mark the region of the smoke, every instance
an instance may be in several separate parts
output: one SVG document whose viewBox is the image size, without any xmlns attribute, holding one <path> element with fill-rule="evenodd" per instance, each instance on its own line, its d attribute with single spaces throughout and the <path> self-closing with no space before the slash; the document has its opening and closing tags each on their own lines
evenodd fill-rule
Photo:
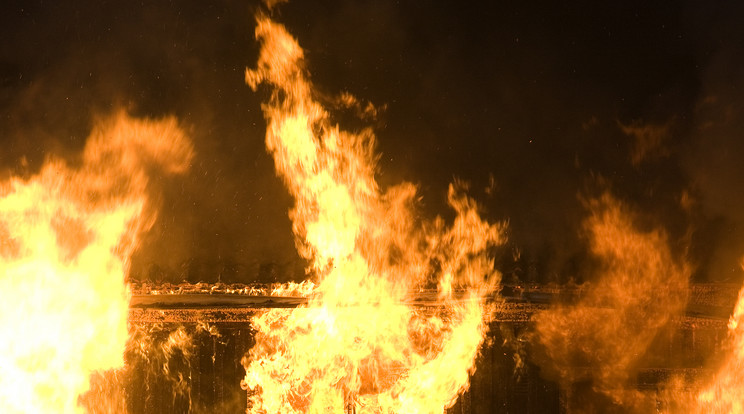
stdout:
<svg viewBox="0 0 744 414">
<path fill-rule="evenodd" d="M 383 188 L 403 180 L 419 185 L 423 208 L 433 215 L 447 210 L 445 189 L 454 175 L 489 191 L 486 212 L 492 220 L 510 219 L 511 243 L 503 263 L 508 281 L 563 282 L 585 278 L 586 247 L 576 233 L 582 219 L 582 205 L 575 195 L 583 193 L 587 177 L 600 177 L 613 183 L 618 197 L 648 212 L 668 233 L 674 244 L 692 231 L 692 260 L 698 265 L 695 280 L 732 280 L 742 277 L 734 259 L 744 242 L 738 205 L 741 174 L 735 158 L 740 149 L 741 34 L 737 32 L 741 6 L 704 7 L 682 2 L 664 9 L 641 2 L 624 7 L 590 3 L 567 8 L 547 1 L 541 8 L 519 5 L 440 4 L 432 7 L 391 1 L 331 2 L 270 4 L 306 46 L 308 68 L 321 91 L 347 90 L 351 95 L 387 106 L 376 131 L 380 153 L 378 181 Z M 0 47 L 0 135 L 3 145 L 0 166 L 13 174 L 36 171 L 49 153 L 66 158 L 80 150 L 94 118 L 122 107 L 135 116 L 175 115 L 194 138 L 197 156 L 185 181 L 153 180 L 164 189 L 162 214 L 146 244 L 132 261 L 136 277 L 167 280 L 282 281 L 300 277 L 305 264 L 294 251 L 287 210 L 293 202 L 273 173 L 273 163 L 263 147 L 264 130 L 259 97 L 243 84 L 243 68 L 258 55 L 251 22 L 259 3 L 234 2 L 133 5 L 128 2 L 53 4 L 19 1 L 8 4 L 0 34 L 6 40 Z M 695 205 L 694 215 L 679 205 L 684 192 Z M 520 261 L 506 260 L 519 250 Z"/>
<path fill-rule="evenodd" d="M 607 403 L 633 406 L 636 396 L 625 393 L 641 357 L 619 355 L 620 349 L 602 342 L 606 336 L 631 338 L 639 356 L 668 319 L 679 311 L 679 290 L 688 274 L 695 281 L 740 281 L 744 275 L 738 263 L 744 247 L 744 139 L 744 57 L 740 4 L 699 5 L 685 1 L 661 7 L 646 2 L 547 4 L 424 4 L 371 1 L 267 2 L 303 43 L 317 93 L 340 90 L 387 107 L 378 117 L 379 170 L 374 177 L 384 190 L 401 180 L 416 183 L 424 217 L 448 212 L 446 190 L 454 175 L 484 189 L 484 214 L 490 222 L 509 219 L 509 243 L 497 265 L 508 283 L 589 281 L 581 302 L 540 316 L 536 336 L 544 348 L 542 363 L 558 379 L 607 398 Z M 263 97 L 244 85 L 244 68 L 258 56 L 252 16 L 260 5 L 233 1 L 159 3 L 10 1 L 2 16 L 0 52 L 0 167 L 3 175 L 32 176 L 49 157 L 71 160 L 80 152 L 94 122 L 122 108 L 133 116 L 174 116 L 194 141 L 196 155 L 185 177 L 151 176 L 148 185 L 162 207 L 157 220 L 132 259 L 131 274 L 137 279 L 275 282 L 301 278 L 307 263 L 295 251 L 288 211 L 294 201 L 285 190 L 264 147 L 265 128 L 260 106 Z M 578 196 L 599 183 L 609 183 L 614 195 L 590 202 L 590 218 Z M 623 234 L 624 245 L 602 249 L 602 229 Z M 659 260 L 614 266 L 623 250 Z M 596 371 L 590 375 L 560 363 L 573 357 Z M 611 299 L 601 291 L 614 292 L 623 287 L 635 294 Z M 367 105 L 347 100 L 343 105 L 362 114 Z M 668 302 L 654 300 L 663 292 L 672 293 Z M 610 389 L 620 383 L 621 394 Z"/>
<path fill-rule="evenodd" d="M 199 3 L 132 5 L 127 2 L 83 2 L 61 5 L 27 2 L 9 3 L 1 32 L 5 41 L 0 47 L 0 103 L 4 116 L 0 123 L 3 151 L 0 155 L 0 168 L 8 174 L 32 174 L 49 155 L 70 159 L 80 150 L 94 120 L 122 108 L 136 116 L 175 116 L 193 138 L 197 155 L 188 175 L 177 180 L 160 175 L 151 178 L 153 193 L 160 191 L 163 212 L 132 261 L 132 276 L 167 281 L 284 281 L 302 273 L 303 264 L 293 249 L 290 223 L 285 213 L 291 201 L 274 175 L 272 164 L 263 147 L 263 127 L 258 98 L 243 84 L 243 69 L 254 51 L 251 23 L 254 5 L 225 2 L 205 6 Z"/>
<path fill-rule="evenodd" d="M 740 176 L 733 161 L 720 160 L 722 151 L 736 152 L 737 94 L 728 85 L 737 87 L 736 20 L 725 8 L 696 9 L 683 3 L 663 12 L 647 4 L 624 8 L 586 4 L 576 10 L 551 4 L 532 10 L 516 4 L 490 7 L 450 5 L 428 7 L 385 1 L 270 4 L 306 46 L 308 68 L 320 90 L 344 91 L 387 107 L 378 124 L 380 154 L 378 180 L 383 188 L 406 179 L 421 188 L 423 208 L 433 216 L 447 210 L 445 189 L 454 176 L 489 190 L 486 212 L 492 220 L 510 219 L 511 242 L 505 259 L 520 251 L 520 261 L 504 260 L 508 280 L 560 282 L 584 279 L 585 246 L 575 231 L 582 221 L 582 207 L 575 194 L 583 193 L 586 176 L 600 176 L 614 184 L 619 197 L 656 215 L 674 240 L 695 228 L 699 277 L 724 278 L 739 271 L 726 246 L 743 242 L 730 234 L 739 221 L 731 211 L 719 211 L 734 196 L 723 197 Z M 35 170 L 49 153 L 64 157 L 80 150 L 93 118 L 122 106 L 135 116 L 175 115 L 193 137 L 198 155 L 185 181 L 153 180 L 163 188 L 163 214 L 132 264 L 136 277 L 167 280 L 282 281 L 300 277 L 305 264 L 294 251 L 287 210 L 293 202 L 273 173 L 273 163 L 263 147 L 264 130 L 259 96 L 243 85 L 243 69 L 258 54 L 251 21 L 258 4 L 224 1 L 205 6 L 198 2 L 134 6 L 127 2 L 58 4 L 19 2 L 9 5 L 0 32 L 6 40 L 0 47 L 0 106 L 6 115 L 0 122 L 3 150 L 0 166 L 15 173 Z M 704 207 L 693 227 L 678 202 L 684 190 Z M 646 138 L 629 140 L 629 127 Z M 728 121 L 715 119 L 720 112 L 733 114 Z M 718 121 L 713 130 L 701 127 Z M 630 159 L 645 160 L 633 166 Z"/>
</svg>

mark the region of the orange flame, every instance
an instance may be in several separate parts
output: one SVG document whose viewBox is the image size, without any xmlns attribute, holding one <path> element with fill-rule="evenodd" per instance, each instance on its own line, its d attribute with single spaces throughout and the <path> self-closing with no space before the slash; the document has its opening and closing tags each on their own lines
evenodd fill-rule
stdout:
<svg viewBox="0 0 744 414">
<path fill-rule="evenodd" d="M 120 114 L 97 126 L 89 137 L 77 169 L 58 159 L 49 159 L 38 174 L 28 178 L 12 178 L 0 184 L 0 291 L 4 295 L 0 305 L 0 403 L 4 413 L 83 413 L 78 400 L 89 388 L 89 378 L 92 373 L 122 366 L 127 336 L 127 320 L 130 292 L 125 280 L 131 255 L 138 245 L 140 235 L 152 226 L 155 216 L 149 207 L 146 192 L 147 180 L 146 169 L 155 164 L 167 173 L 179 173 L 186 170 L 193 155 L 193 148 L 173 119 L 158 121 L 137 121 Z"/>
<path fill-rule="evenodd" d="M 591 250 L 601 261 L 602 271 L 598 280 L 586 289 L 582 298 L 577 304 L 569 306 L 557 306 L 536 316 L 537 338 L 551 364 L 564 387 L 571 387 L 573 383 L 590 381 L 594 391 L 609 398 L 611 403 L 642 413 L 652 402 L 634 390 L 633 375 L 639 362 L 660 330 L 683 311 L 687 298 L 687 289 L 690 272 L 689 266 L 674 259 L 664 233 L 658 230 L 643 232 L 634 227 L 633 216 L 626 207 L 607 194 L 589 203 L 590 215 L 584 223 L 589 233 Z M 585 408 L 587 412 L 604 410 Z"/>
<path fill-rule="evenodd" d="M 738 299 L 728 324 L 728 337 L 724 350 L 727 354 L 711 382 L 699 392 L 696 399 L 694 412 L 705 413 L 744 413 L 744 287 L 739 292 Z"/>
<path fill-rule="evenodd" d="M 266 142 L 278 171 L 296 202 L 290 213 L 300 253 L 312 263 L 309 270 L 319 279 L 306 307 L 290 310 L 272 310 L 253 319 L 257 342 L 244 359 L 246 374 L 243 385 L 250 393 L 251 412 L 324 413 L 344 407 L 350 412 L 442 413 L 468 385 L 468 373 L 474 371 L 474 361 L 483 339 L 489 314 L 484 298 L 493 292 L 500 278 L 487 254 L 488 247 L 502 242 L 503 226 L 485 223 L 478 215 L 476 202 L 464 195 L 465 185 L 451 184 L 447 199 L 457 215 L 451 228 L 441 219 L 423 223 L 415 214 L 416 189 L 406 182 L 382 192 L 375 181 L 376 161 L 373 133 L 367 129 L 355 134 L 339 130 L 321 104 L 313 99 L 313 89 L 302 69 L 303 50 L 281 25 L 259 16 L 256 34 L 262 45 L 257 69 L 246 71 L 246 82 L 255 89 L 263 82 L 274 86 L 271 99 L 263 108 L 268 124 Z M 421 313 L 406 305 L 422 287 L 436 284 L 439 307 Z"/>
</svg>

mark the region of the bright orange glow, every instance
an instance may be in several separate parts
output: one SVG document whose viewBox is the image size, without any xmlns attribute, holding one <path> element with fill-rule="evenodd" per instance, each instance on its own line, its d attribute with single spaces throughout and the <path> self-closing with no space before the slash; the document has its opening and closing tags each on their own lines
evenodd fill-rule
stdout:
<svg viewBox="0 0 744 414">
<path fill-rule="evenodd" d="M 594 391 L 607 397 L 614 403 L 632 412 L 647 412 L 656 403 L 634 387 L 635 374 L 640 361 L 658 332 L 683 311 L 687 298 L 690 273 L 689 266 L 674 259 L 665 234 L 658 230 L 641 232 L 634 223 L 634 216 L 629 209 L 606 193 L 589 203 L 590 213 L 584 224 L 589 237 L 591 251 L 600 261 L 601 271 L 598 278 L 585 289 L 578 303 L 567 306 L 556 306 L 536 316 L 536 338 L 543 347 L 553 369 L 565 388 L 582 381 L 590 381 Z"/>
<path fill-rule="evenodd" d="M 727 354 L 712 381 L 698 393 L 694 412 L 705 413 L 744 413 L 744 323 L 744 287 L 739 293 L 738 299 L 728 325 L 728 337 L 723 350 Z"/>
<path fill-rule="evenodd" d="M 484 299 L 491 296 L 500 279 L 487 255 L 489 247 L 502 242 L 502 225 L 490 225 L 479 218 L 477 204 L 464 194 L 464 184 L 450 185 L 448 199 L 457 216 L 449 228 L 441 218 L 427 223 L 415 215 L 416 189 L 408 182 L 382 191 L 375 181 L 376 159 L 373 134 L 368 129 L 355 134 L 341 130 L 331 122 L 329 114 L 316 99 L 302 68 L 303 51 L 282 26 L 260 17 L 256 33 L 262 44 L 257 70 L 247 70 L 246 81 L 254 88 L 263 83 L 273 86 L 272 98 L 263 107 L 267 121 L 266 143 L 277 169 L 296 201 L 291 213 L 299 252 L 311 262 L 309 272 L 318 280 L 306 307 L 290 310 L 272 310 L 253 319 L 257 341 L 244 360 L 246 374 L 243 385 L 248 390 L 252 413 L 326 413 L 344 408 L 358 412 L 413 413 L 442 413 L 466 387 L 488 324 L 489 310 Z M 406 304 L 422 286 L 437 287 L 439 306 L 418 313 Z"/>
<path fill-rule="evenodd" d="M 0 184 L 0 336 L 0 405 L 3 413 L 83 413 L 77 399 L 89 389 L 89 378 L 92 373 L 122 366 L 127 336 L 127 318 L 130 293 L 125 281 L 131 255 L 137 247 L 140 235 L 151 227 L 155 218 L 146 196 L 147 176 L 146 169 L 157 166 L 167 173 L 181 173 L 188 167 L 193 150 L 174 120 L 152 121 L 137 121 L 120 114 L 94 128 L 76 168 L 58 159 L 49 159 L 38 174 L 27 178 L 12 178 Z"/>
</svg>

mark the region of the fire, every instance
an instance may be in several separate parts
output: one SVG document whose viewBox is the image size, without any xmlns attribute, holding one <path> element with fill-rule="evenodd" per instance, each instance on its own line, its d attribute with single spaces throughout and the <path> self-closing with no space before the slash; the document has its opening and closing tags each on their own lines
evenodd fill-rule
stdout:
<svg viewBox="0 0 744 414">
<path fill-rule="evenodd" d="M 485 300 L 494 292 L 500 278 L 487 254 L 489 248 L 503 241 L 503 225 L 488 224 L 479 217 L 477 204 L 465 195 L 466 185 L 457 182 L 449 187 L 448 200 L 457 215 L 449 228 L 441 218 L 426 222 L 415 216 L 416 190 L 412 184 L 404 183 L 383 191 L 375 181 L 376 163 L 375 138 L 370 129 L 351 134 L 334 125 L 327 110 L 319 103 L 302 67 L 303 51 L 282 26 L 259 16 L 256 36 L 262 43 L 257 69 L 246 71 L 246 81 L 253 89 L 264 83 L 274 88 L 270 100 L 263 107 L 267 123 L 266 146 L 273 156 L 277 170 L 296 202 L 290 213 L 299 251 L 311 263 L 309 271 L 318 280 L 305 307 L 292 310 L 272 310 L 253 319 L 257 342 L 243 361 L 247 373 L 242 385 L 249 390 L 250 412 L 289 413 L 324 413 L 344 407 L 348 412 L 439 413 L 455 402 L 457 395 L 468 387 L 468 379 L 488 325 L 489 307 Z M 420 312 L 407 304 L 421 288 L 436 285 L 438 306 Z"/>
<path fill-rule="evenodd" d="M 130 292 L 125 280 L 128 270 L 130 257 L 138 245 L 140 236 L 152 226 L 155 216 L 147 195 L 147 172 L 156 166 L 166 173 L 181 173 L 186 170 L 193 155 L 193 148 L 173 118 L 156 121 L 139 121 L 120 114 L 97 125 L 89 137 L 81 158 L 70 164 L 58 159 L 49 159 L 37 174 L 29 177 L 14 177 L 0 183 L 0 291 L 3 295 L 0 307 L 0 404 L 4 413 L 83 413 L 78 399 L 89 389 L 90 374 L 123 366 L 123 355 L 127 340 L 127 321 Z"/>
<path fill-rule="evenodd" d="M 694 412 L 707 413 L 711 412 L 720 413 L 744 413 L 744 323 L 744 287 L 739 293 L 738 299 L 728 325 L 728 340 L 725 347 L 726 355 L 720 367 L 711 382 L 698 393 Z"/>
<path fill-rule="evenodd" d="M 576 383 L 590 381 L 593 391 L 608 398 L 612 404 L 637 412 L 648 411 L 655 404 L 633 388 L 634 374 L 651 343 L 661 329 L 682 312 L 686 303 L 690 266 L 674 259 L 665 234 L 659 230 L 642 232 L 634 224 L 634 216 L 628 208 L 606 193 L 599 198 L 589 202 L 590 214 L 584 223 L 589 235 L 591 253 L 600 259 L 602 268 L 599 279 L 587 288 L 578 304 L 567 306 L 557 306 L 536 316 L 536 339 L 544 349 L 547 359 L 564 387 L 569 389 Z M 605 411 L 599 407 L 582 407 L 586 411 Z"/>
</svg>

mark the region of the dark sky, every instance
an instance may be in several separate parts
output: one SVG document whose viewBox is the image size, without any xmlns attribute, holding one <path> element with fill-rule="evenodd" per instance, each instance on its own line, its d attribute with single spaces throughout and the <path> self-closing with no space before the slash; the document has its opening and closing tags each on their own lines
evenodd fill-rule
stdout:
<svg viewBox="0 0 744 414">
<path fill-rule="evenodd" d="M 639 212 L 644 226 L 665 228 L 676 251 L 697 266 L 696 281 L 739 281 L 738 261 L 744 254 L 744 33 L 744 3 L 736 1 L 512 2 L 426 2 L 373 0 L 357 1 L 289 2 L 272 12 L 305 47 L 308 69 L 320 92 L 331 95 L 346 91 L 387 109 L 375 124 L 381 156 L 379 182 L 385 185 L 408 180 L 420 185 L 423 215 L 445 214 L 446 185 L 455 177 L 471 182 L 472 195 L 483 203 L 485 214 L 493 220 L 510 220 L 510 244 L 500 254 L 509 259 L 518 248 L 522 262 L 498 261 L 512 279 L 561 282 L 580 276 L 585 253 L 579 226 L 585 213 L 581 200 L 607 190 Z M 258 50 L 253 34 L 257 2 L 5 1 L 1 11 L 0 42 L 0 168 L 13 174 L 34 172 L 47 155 L 70 157 L 82 148 L 93 119 L 122 107 L 137 116 L 176 115 L 194 139 L 197 155 L 190 173 L 184 177 L 153 177 L 154 188 L 163 193 L 160 219 L 132 263 L 135 276 L 174 280 L 283 281 L 301 274 L 303 266 L 295 252 L 287 211 L 293 202 L 274 173 L 271 159 L 264 149 L 264 123 L 259 104 L 267 91 L 254 92 L 244 84 L 244 68 L 254 65 Z"/>
</svg>

